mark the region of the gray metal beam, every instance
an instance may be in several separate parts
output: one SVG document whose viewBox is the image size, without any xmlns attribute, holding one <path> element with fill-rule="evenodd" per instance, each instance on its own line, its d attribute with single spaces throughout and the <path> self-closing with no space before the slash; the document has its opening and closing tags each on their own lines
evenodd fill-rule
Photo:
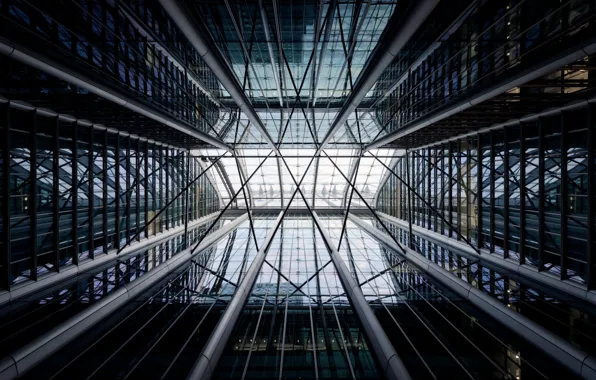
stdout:
<svg viewBox="0 0 596 380">
<path fill-rule="evenodd" d="M 516 87 L 557 70 L 566 65 L 596 53 L 596 42 L 590 40 L 554 56 L 549 62 L 538 62 L 520 73 L 505 81 L 501 81 L 487 87 L 476 93 L 450 105 L 437 113 L 432 113 L 417 120 L 407 125 L 372 142 L 365 147 L 365 151 L 378 148 L 433 124 L 470 108 Z"/>
<path fill-rule="evenodd" d="M 211 49 L 203 36 L 199 34 L 197 30 L 187 15 L 187 13 L 176 0 L 159 0 L 159 2 L 178 27 L 197 51 L 238 106 L 251 122 L 259 131 L 275 152 L 279 154 L 278 150 L 272 138 L 268 132 L 264 124 L 252 106 L 248 98 L 235 77 L 228 67 L 221 63 L 220 60 Z"/>
<path fill-rule="evenodd" d="M 19 377 L 92 327 L 114 311 L 164 279 L 174 271 L 192 259 L 206 249 L 212 246 L 231 232 L 247 219 L 246 214 L 227 224 L 204 239 L 194 255 L 190 255 L 191 249 L 186 249 L 150 271 L 143 276 L 128 284 L 69 319 L 60 324 L 46 333 L 0 360 L 0 378 L 6 379 Z"/>
<path fill-rule="evenodd" d="M 35 68 L 79 87 L 83 88 L 100 97 L 175 129 L 195 138 L 227 151 L 231 150 L 231 147 L 210 135 L 195 129 L 188 125 L 151 107 L 145 105 L 100 83 L 85 77 L 57 63 L 46 57 L 41 56 L 26 49 L 12 42 L 2 39 L 0 42 L 0 53 L 12 58 L 20 62 Z"/>
<path fill-rule="evenodd" d="M 211 378 L 222 353 L 228 342 L 233 330 L 231 327 L 235 325 L 257 278 L 273 239 L 283 219 L 285 212 L 281 211 L 279 214 L 273 226 L 242 280 L 238 286 L 233 297 L 204 348 L 199 358 L 195 363 L 187 379 L 194 379 L 207 380 Z"/>
<path fill-rule="evenodd" d="M 352 276 L 348 268 L 338 252 L 334 247 L 326 231 L 321 225 L 316 212 L 313 211 L 312 216 L 315 223 L 326 245 L 336 270 L 352 306 L 357 315 L 366 334 L 369 338 L 369 343 L 381 366 L 387 379 L 392 380 L 402 380 L 411 378 L 401 359 L 398 356 L 394 348 L 367 301 L 358 283 Z"/>
<path fill-rule="evenodd" d="M 388 36 L 388 42 L 378 45 L 373 54 L 369 59 L 367 65 L 359 76 L 354 88 L 342 109 L 337 115 L 322 143 L 317 152 L 317 154 L 329 143 L 334 135 L 344 124 L 353 111 L 358 107 L 368 92 L 374 85 L 385 70 L 436 6 L 440 0 L 418 0 L 412 5 L 407 15 L 404 16 L 404 22 L 399 25 L 393 36 Z"/>
<path fill-rule="evenodd" d="M 591 380 L 596 377 L 596 358 L 588 354 L 522 315 L 512 310 L 506 306 L 470 284 L 460 279 L 452 273 L 414 251 L 408 249 L 408 254 L 405 259 L 452 291 L 468 301 L 481 310 L 494 318 L 578 375 Z M 396 244 L 387 236 L 371 225 L 364 222 L 354 215 L 350 215 L 350 219 L 358 226 L 381 244 L 399 254 L 399 250 Z"/>
</svg>

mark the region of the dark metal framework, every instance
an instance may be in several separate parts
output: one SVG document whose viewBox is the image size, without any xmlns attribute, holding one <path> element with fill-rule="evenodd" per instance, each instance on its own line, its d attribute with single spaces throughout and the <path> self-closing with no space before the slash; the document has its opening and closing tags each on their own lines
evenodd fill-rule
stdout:
<svg viewBox="0 0 596 380">
<path fill-rule="evenodd" d="M 34 108 L 20 109 L 13 103 L 3 103 L 2 114 L 3 152 L 2 189 L 5 193 L 3 198 L 2 239 L 2 287 L 8 290 L 13 283 L 27 279 L 36 280 L 38 275 L 105 254 L 114 249 L 120 251 L 134 240 L 151 236 L 218 210 L 219 202 L 215 189 L 199 172 L 186 187 L 180 180 L 188 167 L 198 168 L 197 159 L 189 157 L 186 151 L 123 133 L 99 128 L 81 120 L 47 115 Z M 189 199 L 184 208 L 180 195 L 187 191 Z"/>
<path fill-rule="evenodd" d="M 452 238 L 466 240 L 478 251 L 501 256 L 557 275 L 562 280 L 570 280 L 588 289 L 594 289 L 594 275 L 593 256 L 595 248 L 593 238 L 594 218 L 593 175 L 593 121 L 594 105 L 586 102 L 570 109 L 532 118 L 439 144 L 413 150 L 414 175 L 423 179 L 411 189 L 419 198 L 425 196 L 436 200 L 441 206 L 436 208 L 426 201 L 413 206 L 413 223 Z M 377 206 L 379 210 L 405 220 L 402 209 L 394 206 L 395 202 L 403 204 L 409 192 L 396 192 L 394 182 L 386 182 L 379 196 Z M 445 223 L 428 225 L 426 215 L 438 215 Z M 406 176 L 401 164 L 393 169 L 397 176 Z M 430 181 L 430 187 L 424 188 L 425 179 Z M 443 161 L 444 166 L 431 164 Z"/>
</svg>

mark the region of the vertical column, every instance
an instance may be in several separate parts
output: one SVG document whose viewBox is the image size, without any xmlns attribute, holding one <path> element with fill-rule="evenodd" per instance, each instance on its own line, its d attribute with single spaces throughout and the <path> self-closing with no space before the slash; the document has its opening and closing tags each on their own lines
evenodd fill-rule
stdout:
<svg viewBox="0 0 596 380">
<path fill-rule="evenodd" d="M 450 141 L 448 144 L 448 175 L 449 179 L 448 194 L 448 211 L 449 215 L 447 219 L 449 223 L 449 237 L 451 237 L 453 233 L 453 217 L 452 219 L 453 213 L 453 158 L 452 143 Z"/>
<path fill-rule="evenodd" d="M 159 202 L 158 206 L 154 209 L 155 213 L 159 207 L 160 210 L 164 204 L 164 191 L 163 178 L 165 166 L 164 163 L 164 156 L 163 147 L 161 146 L 158 148 L 159 152 L 159 181 L 158 185 L 159 191 Z M 165 225 L 165 221 L 161 221 L 162 218 L 160 216 L 159 227 L 159 232 L 163 232 L 163 226 Z M 166 220 L 168 214 L 167 210 L 166 208 L 165 215 Z"/>
<path fill-rule="evenodd" d="M 490 251 L 492 254 L 495 250 L 495 185 L 495 179 L 496 181 L 495 173 L 495 161 L 494 138 L 494 133 L 492 130 L 490 133 L 490 199 L 490 224 L 489 231 L 490 247 Z"/>
<path fill-rule="evenodd" d="M 148 237 L 149 233 L 148 224 L 150 219 L 149 216 L 149 142 L 147 141 L 145 145 L 144 156 L 145 154 L 144 161 L 144 218 L 145 232 L 145 236 Z"/>
<path fill-rule="evenodd" d="M 52 243 L 54 254 L 53 260 L 54 270 L 59 272 L 60 268 L 60 203 L 59 205 L 60 197 L 60 175 L 59 177 L 60 169 L 59 159 L 60 151 L 60 121 L 57 116 L 54 121 L 53 135 L 52 164 L 52 210 L 53 228 L 52 235 L 53 239 Z"/>
<path fill-rule="evenodd" d="M 520 144 L 519 165 L 520 169 L 519 188 L 520 200 L 519 209 L 520 217 L 519 215 L 520 236 L 519 253 L 520 257 L 519 264 L 525 264 L 525 256 L 526 248 L 525 250 L 526 232 L 526 153 L 527 145 L 525 140 L 526 136 L 524 125 L 520 123 Z"/>
<path fill-rule="evenodd" d="M 538 188 L 538 247 L 539 245 L 538 254 L 538 269 L 539 271 L 543 270 L 544 264 L 544 255 L 543 253 L 544 249 L 545 227 L 545 172 L 545 149 L 546 149 L 544 133 L 544 127 L 541 119 L 539 118 L 538 122 L 539 148 L 539 168 L 538 179 L 539 183 Z"/>
<path fill-rule="evenodd" d="M 102 149 L 102 172 L 103 192 L 102 196 L 103 210 L 102 214 L 103 218 L 102 224 L 103 228 L 103 249 L 104 253 L 107 253 L 109 249 L 108 219 L 109 211 L 108 202 L 109 184 L 108 177 L 109 179 L 108 168 L 108 155 L 109 137 L 109 133 L 107 129 L 104 132 L 104 141 Z"/>
<path fill-rule="evenodd" d="M 30 224 L 30 236 L 31 272 L 31 279 L 35 281 L 37 278 L 38 254 L 37 233 L 38 233 L 37 222 L 38 188 L 37 184 L 38 180 L 37 175 L 37 155 L 38 151 L 37 147 L 38 119 L 36 112 L 34 111 L 30 113 L 31 121 L 31 128 L 29 138 L 30 178 L 29 176 L 30 187 L 29 202 Z"/>
<path fill-rule="evenodd" d="M 88 238 L 89 256 L 92 260 L 94 257 L 94 247 L 95 249 L 94 241 L 95 237 L 94 230 L 94 186 L 94 170 L 95 166 L 94 157 L 94 130 L 93 126 L 89 126 L 88 157 Z"/>
<path fill-rule="evenodd" d="M 151 153 L 152 161 L 151 159 L 152 175 L 152 183 L 151 187 L 152 193 L 152 206 L 151 210 L 152 210 L 154 214 L 157 209 L 157 186 L 159 182 L 159 177 L 156 171 L 156 165 L 157 161 L 156 152 L 157 148 L 155 144 L 153 144 L 151 149 Z M 152 223 L 153 227 L 153 235 L 157 234 L 157 227 L 159 223 L 159 220 L 156 220 Z"/>
<path fill-rule="evenodd" d="M 465 234 L 467 239 L 471 242 L 471 235 L 472 229 L 471 230 L 472 215 L 471 217 L 472 209 L 471 203 L 472 201 L 472 175 L 471 173 L 472 169 L 471 146 L 472 148 L 473 139 L 469 136 L 466 140 L 467 149 L 466 152 L 466 184 L 465 188 L 466 198 L 466 230 Z"/>
<path fill-rule="evenodd" d="M 568 210 L 568 184 L 567 161 L 567 151 L 568 147 L 567 143 L 568 135 L 565 129 L 565 112 L 562 112 L 560 116 L 560 180 L 560 200 L 559 204 L 560 210 L 560 245 L 559 250 L 560 254 L 561 276 L 562 280 L 567 278 L 567 266 L 568 244 L 567 245 L 568 225 L 567 216 Z"/>
<path fill-rule="evenodd" d="M 457 206 L 456 215 L 456 219 L 457 229 L 459 233 L 457 235 L 457 240 L 461 240 L 461 229 L 462 223 L 461 214 L 462 210 L 461 199 L 461 193 L 462 171 L 462 148 L 461 141 L 462 140 L 458 139 L 456 148 L 457 152 L 457 160 L 455 161 L 457 166 L 456 170 L 457 172 L 456 193 L 456 208 Z"/>
<path fill-rule="evenodd" d="M 169 158 L 170 150 L 166 148 L 165 155 L 165 163 L 164 161 L 165 167 L 165 203 L 163 204 L 168 204 L 169 200 L 170 190 L 170 160 Z M 166 207 L 165 216 L 165 227 L 167 230 L 170 226 L 170 220 L 171 216 L 170 207 Z"/>
<path fill-rule="evenodd" d="M 126 159 L 125 163 L 126 191 L 125 189 L 126 195 L 125 215 L 126 225 L 126 229 L 125 233 L 126 241 L 130 241 L 131 223 L 131 203 L 132 199 L 131 192 L 132 191 L 131 184 L 131 137 L 127 135 L 126 140 Z"/>
<path fill-rule="evenodd" d="M 121 189 L 120 182 L 120 136 L 117 132 L 115 139 L 115 199 L 115 238 L 114 245 L 116 249 L 120 249 L 121 232 L 120 221 L 121 217 L 120 212 Z"/>
<path fill-rule="evenodd" d="M 392 380 L 403 379 L 410 379 L 410 375 L 394 349 L 385 332 L 365 298 L 360 287 L 352 275 L 339 253 L 334 247 L 326 231 L 322 228 L 316 212 L 311 211 L 313 219 L 327 247 L 331 259 L 349 300 L 366 334 L 369 338 L 371 349 L 375 354 L 383 369 L 387 378 Z M 355 219 L 351 214 L 351 218 Z"/>
<path fill-rule="evenodd" d="M 72 226 L 73 264 L 77 265 L 78 263 L 79 246 L 78 241 L 78 152 L 78 126 L 76 122 L 72 124 L 73 131 L 72 140 L 72 160 L 71 164 L 72 168 L 71 187 L 72 215 Z"/>
<path fill-rule="evenodd" d="M 408 217 L 408 223 L 409 227 L 408 232 L 408 244 L 410 249 L 414 249 L 413 244 L 412 220 L 412 214 L 413 214 L 411 198 L 412 196 L 412 190 L 411 192 L 413 182 L 411 177 L 409 172 L 414 170 L 410 170 L 409 156 L 409 151 L 406 151 L 406 176 L 409 188 L 406 188 L 407 199 Z"/>
<path fill-rule="evenodd" d="M 437 227 L 438 222 L 439 202 L 438 203 L 439 197 L 438 187 L 439 169 L 438 165 L 439 159 L 438 148 L 435 146 L 433 150 L 434 152 L 434 193 L 433 197 L 435 202 L 434 203 L 435 210 L 433 220 L 433 231 L 436 232 L 438 231 L 438 225 Z"/>
<path fill-rule="evenodd" d="M 504 152 L 503 161 L 503 199 L 503 242 L 504 258 L 509 258 L 509 194 L 510 190 L 509 181 L 509 157 L 510 159 L 509 152 L 509 135 L 508 130 L 509 130 L 506 126 L 503 130 L 503 138 L 504 142 L 503 147 Z"/>
<path fill-rule="evenodd" d="M 477 153 L 477 192 L 476 196 L 477 206 L 477 246 L 480 250 L 483 244 L 483 219 L 482 221 L 483 215 L 482 211 L 483 209 L 483 158 L 482 135 L 479 132 L 477 135 Z"/>
<path fill-rule="evenodd" d="M 189 203 L 190 199 L 190 195 L 191 189 L 186 189 L 184 199 L 185 199 L 184 212 L 184 240 L 185 248 L 189 247 L 188 246 L 188 227 L 190 207 Z M 191 164 L 190 151 L 187 151 L 186 154 L 187 160 L 186 164 L 187 168 L 184 172 L 185 183 L 185 187 L 189 187 L 190 178 Z"/>
<path fill-rule="evenodd" d="M 139 232 L 141 225 L 140 219 L 141 195 L 140 191 L 141 175 L 141 141 L 139 137 L 136 146 L 136 150 L 135 181 L 136 185 L 135 196 L 135 209 L 136 213 L 135 228 L 136 240 L 140 242 L 140 236 Z"/>
<path fill-rule="evenodd" d="M 592 105 L 589 105 L 587 112 L 586 122 L 587 132 L 587 166 L 588 180 L 587 189 L 588 201 L 587 225 L 588 223 L 586 252 L 587 258 L 587 275 L 586 282 L 588 289 L 593 289 L 595 285 L 595 278 L 594 268 L 595 264 L 594 257 L 596 254 L 596 243 L 595 245 L 596 235 L 595 227 L 596 219 L 596 172 L 595 161 L 596 157 L 595 153 L 596 145 L 595 141 L 596 137 L 596 132 L 592 122 Z"/>
<path fill-rule="evenodd" d="M 2 183 L 2 219 L 3 217 L 2 239 L 3 243 L 2 252 L 0 252 L 1 264 L 3 270 L 0 276 L 0 287 L 10 289 L 11 277 L 11 227 L 10 208 L 11 204 L 10 179 L 11 170 L 10 135 L 10 127 L 11 123 L 10 116 L 11 111 L 8 103 L 4 103 L 0 105 L 5 117 L 2 136 L 2 168 L 3 172 Z"/>
</svg>

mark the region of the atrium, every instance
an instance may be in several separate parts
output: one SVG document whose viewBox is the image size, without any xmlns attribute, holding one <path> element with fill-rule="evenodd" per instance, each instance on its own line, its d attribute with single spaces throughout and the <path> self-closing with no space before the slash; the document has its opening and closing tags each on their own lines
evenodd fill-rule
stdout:
<svg viewBox="0 0 596 380">
<path fill-rule="evenodd" d="M 0 0 L 0 379 L 56 379 L 596 379 L 596 0 Z"/>
</svg>

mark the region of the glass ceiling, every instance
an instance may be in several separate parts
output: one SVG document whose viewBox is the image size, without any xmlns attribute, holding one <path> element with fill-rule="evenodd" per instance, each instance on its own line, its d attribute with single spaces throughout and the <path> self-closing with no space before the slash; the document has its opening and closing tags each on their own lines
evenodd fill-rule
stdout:
<svg viewBox="0 0 596 380">
<path fill-rule="evenodd" d="M 353 112 L 331 137 L 324 150 L 319 148 L 351 93 L 352 87 L 365 67 L 396 9 L 396 1 L 308 1 L 277 4 L 272 2 L 248 2 L 239 0 L 220 2 L 196 2 L 194 6 L 245 93 L 271 140 L 263 134 L 247 115 L 234 108 L 220 112 L 221 135 L 224 142 L 234 148 L 230 153 L 215 149 L 202 149 L 194 151 L 204 169 L 212 166 L 210 177 L 219 192 L 223 208 L 231 201 L 234 208 L 280 208 L 289 205 L 299 181 L 302 194 L 296 193 L 291 207 L 342 208 L 374 205 L 377 192 L 386 174 L 385 167 L 369 154 L 360 157 L 361 148 L 375 138 L 381 128 L 375 113 L 366 107 Z M 406 151 L 390 149 L 380 149 L 370 152 L 386 165 L 392 166 Z M 347 180 L 353 181 L 357 191 L 349 202 L 352 189 Z M 223 101 L 232 99 L 222 86 Z M 245 178 L 249 178 L 245 191 L 241 191 Z M 374 95 L 374 86 L 365 101 Z"/>
</svg>

